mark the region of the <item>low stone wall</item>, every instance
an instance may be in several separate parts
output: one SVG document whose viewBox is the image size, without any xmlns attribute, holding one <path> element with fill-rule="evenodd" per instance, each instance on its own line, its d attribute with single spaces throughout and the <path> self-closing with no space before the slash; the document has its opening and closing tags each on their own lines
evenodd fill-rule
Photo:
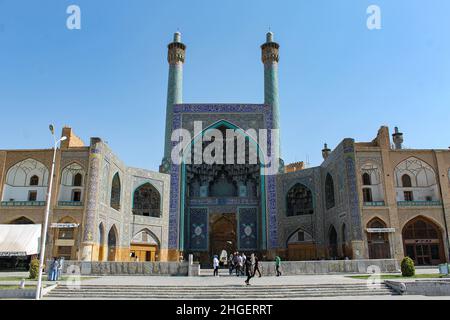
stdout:
<svg viewBox="0 0 450 320">
<path fill-rule="evenodd" d="M 280 270 L 283 275 L 323 274 L 344 273 L 368 273 L 368 266 L 374 266 L 378 267 L 381 273 L 399 272 L 400 268 L 398 261 L 394 259 L 381 259 L 379 260 L 333 260 L 311 261 L 282 261 Z M 275 275 L 276 273 L 275 262 L 264 262 L 260 262 L 263 275 Z"/>
<path fill-rule="evenodd" d="M 176 276 L 187 276 L 189 267 L 187 262 L 95 262 L 73 261 L 64 261 L 63 273 L 67 274 L 79 268 L 81 275 L 143 275 Z M 68 273 L 66 270 L 70 268 Z"/>
<path fill-rule="evenodd" d="M 386 284 L 399 293 L 403 295 L 413 295 L 436 296 L 450 296 L 450 278 L 445 280 L 426 280 L 404 281 L 406 282 L 398 281 L 386 281 Z"/>
</svg>

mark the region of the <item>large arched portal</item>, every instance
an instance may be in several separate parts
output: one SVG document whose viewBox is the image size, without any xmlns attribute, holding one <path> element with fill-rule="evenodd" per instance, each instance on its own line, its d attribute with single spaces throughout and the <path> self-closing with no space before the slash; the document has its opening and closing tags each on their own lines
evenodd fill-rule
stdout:
<svg viewBox="0 0 450 320">
<path fill-rule="evenodd" d="M 444 246 L 442 238 L 442 233 L 439 227 L 434 223 L 423 217 L 417 217 L 406 224 L 402 232 L 405 256 L 408 256 L 413 259 L 416 265 L 436 265 L 445 261 Z"/>
<path fill-rule="evenodd" d="M 160 247 L 158 238 L 150 231 L 145 229 L 134 235 L 130 245 L 130 251 L 132 260 L 137 261 L 157 261 L 159 257 L 159 247 Z"/>
<path fill-rule="evenodd" d="M 184 233 L 180 238 L 182 242 L 180 246 L 188 253 L 193 253 L 203 262 L 209 262 L 211 253 L 219 255 L 225 249 L 229 255 L 230 250 L 249 251 L 266 250 L 266 219 L 265 178 L 261 173 L 264 156 L 253 136 L 225 120 L 221 120 L 206 129 L 194 139 L 189 147 L 184 153 L 184 158 L 182 166 L 182 179 L 181 228 Z M 198 145 L 203 159 L 201 164 L 195 162 Z M 209 154 L 215 161 L 206 159 Z M 190 157 L 191 161 L 185 160 Z"/>
</svg>

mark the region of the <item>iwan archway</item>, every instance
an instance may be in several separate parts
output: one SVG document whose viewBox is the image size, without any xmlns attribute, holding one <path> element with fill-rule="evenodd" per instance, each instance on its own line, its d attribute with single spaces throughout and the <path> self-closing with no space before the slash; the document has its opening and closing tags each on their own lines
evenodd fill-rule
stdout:
<svg viewBox="0 0 450 320">
<path fill-rule="evenodd" d="M 220 255 L 224 249 L 228 255 L 233 251 L 237 250 L 246 252 L 253 251 L 263 251 L 267 249 L 266 224 L 266 201 L 264 167 L 264 155 L 256 140 L 245 131 L 228 121 L 220 120 L 207 128 L 194 138 L 184 153 L 181 168 L 181 192 L 180 249 L 188 253 L 194 253 L 202 261 L 209 261 L 211 254 Z M 220 131 L 224 137 L 222 162 L 211 164 L 197 164 L 185 160 L 189 155 L 194 159 L 194 143 L 199 142 L 202 146 L 202 150 L 206 150 L 211 141 L 206 142 L 202 141 L 203 137 L 213 129 Z M 227 145 L 226 134 L 229 129 L 234 130 L 236 134 L 232 141 L 234 145 L 233 164 L 227 163 Z M 238 162 L 238 146 L 239 136 L 245 143 L 245 156 L 244 162 Z M 259 155 L 252 159 L 251 153 Z"/>
</svg>

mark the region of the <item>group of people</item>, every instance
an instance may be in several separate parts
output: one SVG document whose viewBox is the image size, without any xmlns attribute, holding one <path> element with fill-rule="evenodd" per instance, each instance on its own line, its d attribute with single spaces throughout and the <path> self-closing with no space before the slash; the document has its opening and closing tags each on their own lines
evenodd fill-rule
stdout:
<svg viewBox="0 0 450 320">
<path fill-rule="evenodd" d="M 262 276 L 260 269 L 258 256 L 253 252 L 249 258 L 243 253 L 235 252 L 229 255 L 228 262 L 227 260 L 230 276 L 234 270 L 237 277 L 243 275 L 247 276 L 245 283 L 250 286 L 250 279 L 258 273 L 258 277 Z M 219 260 L 216 254 L 213 259 L 214 276 L 219 276 Z M 278 255 L 275 259 L 276 273 L 277 277 L 281 275 L 280 266 L 281 268 L 281 259 Z"/>
<path fill-rule="evenodd" d="M 51 263 L 48 274 L 48 280 L 51 281 L 56 281 L 60 280 L 64 263 L 64 258 L 59 258 L 54 257 L 52 262 Z"/>
</svg>

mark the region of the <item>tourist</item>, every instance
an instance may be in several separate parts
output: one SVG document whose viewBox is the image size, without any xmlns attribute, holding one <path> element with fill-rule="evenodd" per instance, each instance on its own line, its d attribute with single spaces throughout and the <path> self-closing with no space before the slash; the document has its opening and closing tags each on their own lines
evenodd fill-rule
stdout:
<svg viewBox="0 0 450 320">
<path fill-rule="evenodd" d="M 247 278 L 245 281 L 246 284 L 249 285 L 250 285 L 249 281 L 253 276 L 254 275 L 252 269 L 252 264 L 250 259 L 246 259 L 245 264 L 245 271 Z"/>
<path fill-rule="evenodd" d="M 241 276 L 239 275 L 243 274 L 243 259 L 241 255 L 238 255 L 237 257 L 236 274 L 237 276 Z"/>
<path fill-rule="evenodd" d="M 218 277 L 219 276 L 218 271 L 219 273 L 219 260 L 217 256 L 218 255 L 214 255 L 213 262 L 213 266 L 214 270 L 213 275 L 214 276 Z"/>
<path fill-rule="evenodd" d="M 229 271 L 229 275 L 233 275 L 232 274 L 234 267 L 234 257 L 233 253 L 230 253 L 229 259 L 228 262 Z"/>
<path fill-rule="evenodd" d="M 58 268 L 59 265 L 56 257 L 54 257 L 52 262 L 50 266 L 49 273 L 49 281 L 56 281 L 57 278 Z"/>
<path fill-rule="evenodd" d="M 254 271 L 253 276 L 257 275 L 256 274 L 257 271 L 258 273 L 260 278 L 262 276 L 259 268 L 259 260 L 256 254 L 254 256 Z"/>
<path fill-rule="evenodd" d="M 276 276 L 281 276 L 280 265 L 281 267 L 281 258 L 278 256 L 277 255 L 275 259 L 276 273 L 277 273 Z"/>
<path fill-rule="evenodd" d="M 244 275 L 245 273 L 245 267 L 247 259 L 247 258 L 244 252 L 243 252 L 241 256 L 242 260 L 241 267 L 241 274 Z"/>
<path fill-rule="evenodd" d="M 56 280 L 61 280 L 63 270 L 64 260 L 65 260 L 64 257 L 60 257 L 58 260 L 58 264 L 57 275 Z"/>
</svg>

